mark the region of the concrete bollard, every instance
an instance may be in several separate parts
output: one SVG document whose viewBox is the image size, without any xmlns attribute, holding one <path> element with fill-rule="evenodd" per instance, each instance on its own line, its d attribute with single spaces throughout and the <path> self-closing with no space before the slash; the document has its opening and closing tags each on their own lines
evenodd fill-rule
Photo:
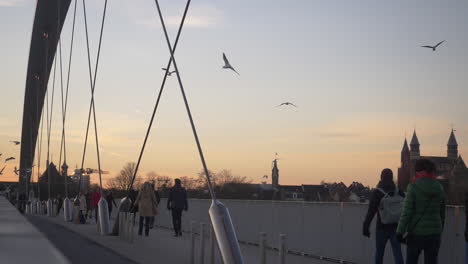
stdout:
<svg viewBox="0 0 468 264">
<path fill-rule="evenodd" d="M 63 203 L 64 221 L 68 222 L 72 221 L 72 207 L 70 199 L 68 197 L 64 199 Z"/>
<path fill-rule="evenodd" d="M 280 234 L 279 245 L 279 264 L 285 264 L 286 250 L 286 235 L 284 234 Z"/>
<path fill-rule="evenodd" d="M 110 232 L 109 211 L 107 202 L 102 196 L 98 204 L 98 223 L 101 236 L 102 235 L 108 235 Z"/>
<path fill-rule="evenodd" d="M 47 216 L 51 217 L 52 215 L 53 217 L 53 201 L 50 199 L 48 199 L 47 202 Z"/>
<path fill-rule="evenodd" d="M 200 226 L 200 264 L 204 264 L 205 246 L 205 223 L 201 223 Z"/>
<path fill-rule="evenodd" d="M 133 218 L 131 213 L 128 213 L 128 220 L 127 224 L 128 240 L 129 243 L 133 243 L 134 235 L 134 225 Z"/>
<path fill-rule="evenodd" d="M 190 224 L 191 238 L 191 242 L 190 259 L 190 264 L 195 264 L 195 222 L 193 221 L 192 220 Z"/>
<path fill-rule="evenodd" d="M 215 239 L 216 239 L 213 227 L 211 225 L 210 232 L 210 259 L 209 263 L 212 264 L 216 263 L 215 262 Z"/>
<path fill-rule="evenodd" d="M 266 233 L 262 232 L 260 234 L 260 263 L 262 264 L 266 264 Z"/>
<path fill-rule="evenodd" d="M 121 240 L 123 236 L 122 237 L 123 223 L 123 214 L 124 214 L 123 212 L 119 212 L 118 215 L 119 226 L 117 227 L 119 227 L 118 230 L 118 235 Z"/>
</svg>

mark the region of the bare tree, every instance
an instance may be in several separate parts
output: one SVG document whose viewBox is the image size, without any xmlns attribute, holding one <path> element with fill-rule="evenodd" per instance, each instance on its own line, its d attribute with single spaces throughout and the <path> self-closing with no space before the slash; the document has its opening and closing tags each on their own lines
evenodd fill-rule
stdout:
<svg viewBox="0 0 468 264">
<path fill-rule="evenodd" d="M 199 186 L 199 181 L 196 179 L 191 177 L 185 176 L 181 177 L 180 178 L 181 182 L 183 187 L 184 187 L 188 190 L 192 190 L 198 188 Z"/>
<path fill-rule="evenodd" d="M 131 183 L 135 169 L 136 164 L 133 162 L 129 162 L 125 164 L 125 166 L 121 169 L 120 174 L 116 176 L 107 181 L 107 183 L 106 187 L 108 188 L 120 190 L 127 190 Z M 133 188 L 138 188 L 141 184 L 141 176 L 137 175 L 133 184 Z"/>
<path fill-rule="evenodd" d="M 233 175 L 231 171 L 232 170 L 224 169 L 216 173 L 209 171 L 211 177 L 211 181 L 213 185 L 221 190 L 223 189 L 223 187 L 229 184 L 244 184 L 251 183 L 251 180 L 248 180 L 247 177 L 243 176 Z M 200 186 L 200 187 L 207 188 L 207 182 L 206 177 L 204 171 L 203 171 L 198 174 L 198 182 Z"/>
</svg>

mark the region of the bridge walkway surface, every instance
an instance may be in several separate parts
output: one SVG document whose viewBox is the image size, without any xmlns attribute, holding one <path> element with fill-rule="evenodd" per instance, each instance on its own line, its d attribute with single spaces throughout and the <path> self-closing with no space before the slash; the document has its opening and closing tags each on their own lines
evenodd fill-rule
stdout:
<svg viewBox="0 0 468 264">
<path fill-rule="evenodd" d="M 134 241 L 131 243 L 125 241 L 116 236 L 101 236 L 98 232 L 97 227 L 94 220 L 90 220 L 85 224 L 76 224 L 64 221 L 62 216 L 52 217 L 36 215 L 32 215 L 27 217 L 41 229 L 61 251 L 63 247 L 76 248 L 76 252 L 69 252 L 66 248 L 64 253 L 72 263 L 93 263 L 99 255 L 103 259 L 109 257 L 104 263 L 122 263 L 139 263 L 143 264 L 150 263 L 181 264 L 190 263 L 190 257 L 191 245 L 190 234 L 184 233 L 183 237 L 174 237 L 171 230 L 164 228 L 156 227 L 150 231 L 149 237 L 141 236 L 136 235 L 137 231 L 137 227 L 134 228 Z M 255 263 L 260 263 L 260 249 L 255 246 L 242 244 L 241 249 L 244 256 L 244 260 L 246 264 Z M 286 264 L 313 264 L 330 263 L 306 257 L 286 254 Z M 279 263 L 278 252 L 271 250 L 267 250 L 267 259 L 266 263 Z M 198 235 L 195 242 L 195 263 L 200 264 L 200 243 Z M 210 250 L 209 245 L 209 239 L 205 239 L 205 258 L 204 263 L 209 263 Z M 222 263 L 218 252 L 215 253 L 215 264 Z M 111 218 L 111 224 L 115 219 L 115 213 Z M 64 241 L 70 238 L 74 238 L 69 241 L 77 241 L 73 242 Z M 90 256 L 82 256 L 79 254 L 87 254 Z M 76 238 L 79 234 L 83 238 Z"/>
</svg>

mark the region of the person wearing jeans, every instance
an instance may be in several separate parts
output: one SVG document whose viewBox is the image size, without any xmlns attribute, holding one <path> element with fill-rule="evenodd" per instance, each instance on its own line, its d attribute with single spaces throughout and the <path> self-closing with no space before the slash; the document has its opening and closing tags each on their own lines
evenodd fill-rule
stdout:
<svg viewBox="0 0 468 264">
<path fill-rule="evenodd" d="M 139 222 L 139 226 L 138 235 L 142 235 L 143 227 L 143 222 L 145 227 L 145 236 L 149 235 L 150 224 L 152 217 L 158 214 L 157 206 L 157 202 L 152 185 L 148 182 L 145 182 L 142 188 L 138 194 L 135 202 L 135 206 L 138 206 L 138 210 L 140 215 Z"/>
<path fill-rule="evenodd" d="M 411 183 L 407 186 L 407 193 L 403 209 L 397 230 L 397 236 L 400 241 L 406 241 L 407 245 L 407 255 L 406 264 L 417 264 L 421 252 L 424 252 L 424 264 L 434 264 L 438 263 L 438 254 L 441 242 L 441 234 L 443 230 L 445 219 L 445 194 L 442 186 L 436 178 L 436 167 L 434 163 L 427 159 L 420 159 L 415 162 L 415 176 Z"/>
<path fill-rule="evenodd" d="M 382 199 L 385 195 L 384 192 L 392 196 L 397 194 L 404 198 L 404 193 L 400 191 L 396 194 L 397 189 L 393 181 L 393 172 L 389 169 L 384 169 L 381 173 L 381 179 L 377 186 L 377 188 L 373 190 L 365 220 L 363 224 L 363 235 L 370 238 L 370 232 L 369 228 L 373 218 L 377 214 L 375 241 L 376 248 L 374 262 L 376 264 L 382 264 L 383 262 L 386 244 L 389 240 L 391 245 L 394 259 L 396 264 L 403 264 L 403 257 L 400 243 L 397 239 L 396 235 L 396 231 L 398 223 L 383 224 L 381 218 L 379 211 L 379 207 Z"/>
</svg>

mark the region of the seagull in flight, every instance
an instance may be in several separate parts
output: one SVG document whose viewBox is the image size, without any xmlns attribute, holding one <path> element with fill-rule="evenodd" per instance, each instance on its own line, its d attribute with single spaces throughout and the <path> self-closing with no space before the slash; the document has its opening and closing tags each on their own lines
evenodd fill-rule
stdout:
<svg viewBox="0 0 468 264">
<path fill-rule="evenodd" d="M 172 71 L 168 71 L 168 74 L 166 75 L 170 76 L 174 73 L 176 73 L 176 70 Z M 164 71 L 167 71 L 167 68 L 160 68 Z"/>
<path fill-rule="evenodd" d="M 0 175 L 3 175 L 3 172 L 6 167 L 5 165 L 2 169 L 1 171 L 0 169 Z"/>
<path fill-rule="evenodd" d="M 428 46 L 430 45 L 422 46 L 420 47 L 426 48 L 430 48 L 434 51 L 436 51 L 436 48 L 440 45 L 446 41 L 444 40 L 440 42 L 434 46 Z"/>
<path fill-rule="evenodd" d="M 7 162 L 11 160 L 12 160 L 16 159 L 14 157 L 10 157 L 6 159 L 5 158 L 5 162 Z"/>
<path fill-rule="evenodd" d="M 225 65 L 221 68 L 226 69 L 230 69 L 239 75 L 240 75 L 231 65 L 228 60 L 224 52 L 223 54 L 223 58 Z"/>
<path fill-rule="evenodd" d="M 9 141 L 12 143 L 16 145 L 18 145 L 22 142 L 18 141 Z"/>
<path fill-rule="evenodd" d="M 292 106 L 298 108 L 296 105 L 290 102 L 286 102 L 282 103 L 279 105 L 275 107 L 280 107 L 284 105 L 285 106 Z"/>
</svg>

